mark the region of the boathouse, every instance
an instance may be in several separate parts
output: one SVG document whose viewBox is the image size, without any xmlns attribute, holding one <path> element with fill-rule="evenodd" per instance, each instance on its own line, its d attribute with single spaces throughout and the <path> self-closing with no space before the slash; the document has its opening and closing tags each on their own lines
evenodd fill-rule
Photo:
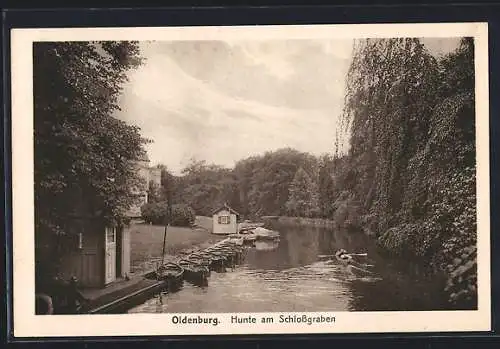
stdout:
<svg viewBox="0 0 500 349">
<path fill-rule="evenodd" d="M 71 220 L 65 230 L 65 234 L 60 239 L 61 244 L 64 248 L 59 267 L 60 276 L 67 281 L 72 277 L 78 278 L 78 286 L 84 288 L 102 288 L 119 279 L 126 278 L 130 271 L 130 226 L 125 226 L 105 224 L 101 217 L 75 216 Z"/>
<path fill-rule="evenodd" d="M 213 211 L 213 234 L 236 234 L 238 231 L 238 223 L 239 213 L 237 212 L 226 204 Z"/>
</svg>

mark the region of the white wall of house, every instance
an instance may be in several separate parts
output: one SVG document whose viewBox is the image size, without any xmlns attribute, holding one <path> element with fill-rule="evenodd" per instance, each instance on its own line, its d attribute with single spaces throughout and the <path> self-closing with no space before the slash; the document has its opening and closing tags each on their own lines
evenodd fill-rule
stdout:
<svg viewBox="0 0 500 349">
<path fill-rule="evenodd" d="M 226 209 L 222 209 L 213 215 L 213 234 L 233 234 L 237 233 L 237 216 L 233 213 Z"/>
</svg>

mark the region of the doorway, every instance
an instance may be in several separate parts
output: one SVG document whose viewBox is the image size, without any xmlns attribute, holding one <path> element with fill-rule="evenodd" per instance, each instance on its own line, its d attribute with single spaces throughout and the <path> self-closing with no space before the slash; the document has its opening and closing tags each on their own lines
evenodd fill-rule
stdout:
<svg viewBox="0 0 500 349">
<path fill-rule="evenodd" d="M 106 227 L 105 230 L 105 284 L 108 284 L 112 282 L 116 279 L 116 228 L 112 227 Z"/>
</svg>

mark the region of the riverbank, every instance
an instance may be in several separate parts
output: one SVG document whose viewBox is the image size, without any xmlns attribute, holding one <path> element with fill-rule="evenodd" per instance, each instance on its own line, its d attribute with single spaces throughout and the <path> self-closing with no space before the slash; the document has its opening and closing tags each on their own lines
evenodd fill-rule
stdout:
<svg viewBox="0 0 500 349">
<path fill-rule="evenodd" d="M 332 228 L 336 228 L 339 226 L 338 223 L 333 220 L 318 218 L 295 217 L 287 216 L 264 216 L 260 218 L 265 224 L 278 223 L 285 226 L 306 226 L 311 227 Z"/>
</svg>

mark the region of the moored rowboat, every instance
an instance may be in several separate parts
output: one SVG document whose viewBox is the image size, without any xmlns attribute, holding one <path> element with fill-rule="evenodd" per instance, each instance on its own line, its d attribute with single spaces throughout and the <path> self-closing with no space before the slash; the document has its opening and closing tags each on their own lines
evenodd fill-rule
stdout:
<svg viewBox="0 0 500 349">
<path fill-rule="evenodd" d="M 225 270 L 224 265 L 227 259 L 223 256 L 213 254 L 206 251 L 201 251 L 191 255 L 190 257 L 196 257 L 204 260 L 206 261 L 210 264 L 208 265 L 209 269 L 218 272 L 224 272 Z"/>
<path fill-rule="evenodd" d="M 276 231 L 267 229 L 262 227 L 259 227 L 252 230 L 253 234 L 255 234 L 256 238 L 259 239 L 274 239 L 279 238 L 280 234 Z"/>
<path fill-rule="evenodd" d="M 210 272 L 207 266 L 205 266 L 198 264 L 193 261 L 185 259 L 182 259 L 177 262 L 184 270 L 184 279 L 194 283 L 202 283 L 206 282 Z"/>
<path fill-rule="evenodd" d="M 155 271 L 156 277 L 158 280 L 162 280 L 167 282 L 167 287 L 168 289 L 180 287 L 182 285 L 184 270 L 181 266 L 175 263 L 167 263 L 162 265 Z"/>
</svg>

